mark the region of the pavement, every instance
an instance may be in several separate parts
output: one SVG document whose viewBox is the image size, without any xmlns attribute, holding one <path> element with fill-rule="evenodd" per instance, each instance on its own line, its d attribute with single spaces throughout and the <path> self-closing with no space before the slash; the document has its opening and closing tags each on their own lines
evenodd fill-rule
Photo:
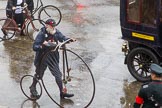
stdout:
<svg viewBox="0 0 162 108">
<path fill-rule="evenodd" d="M 4 10 L 6 8 L 7 2 L 7 0 L 0 0 L 1 6 L 0 5 L 0 10 Z M 6 5 L 2 5 L 2 4 L 6 4 Z"/>
</svg>

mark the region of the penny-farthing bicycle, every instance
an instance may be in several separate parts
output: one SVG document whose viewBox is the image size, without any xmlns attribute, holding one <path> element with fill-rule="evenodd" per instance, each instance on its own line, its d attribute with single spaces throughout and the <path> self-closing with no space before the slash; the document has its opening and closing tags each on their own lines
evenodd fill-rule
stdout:
<svg viewBox="0 0 162 108">
<path fill-rule="evenodd" d="M 45 53 L 43 57 L 42 58 L 40 67 L 47 58 L 50 60 L 52 60 L 49 55 L 54 51 L 59 50 L 60 53 L 62 53 L 62 57 L 60 54 L 60 69 L 62 73 L 62 74 L 64 89 L 65 93 L 67 91 L 73 93 L 74 93 L 74 97 L 71 98 L 74 103 L 74 104 L 69 107 L 72 108 L 85 108 L 89 106 L 92 102 L 94 98 L 95 92 L 95 81 L 92 72 L 86 62 L 77 54 L 69 49 L 66 48 L 66 44 L 70 42 L 71 41 L 70 39 L 58 45 L 55 45 L 53 44 L 49 51 Z M 37 78 L 38 83 L 37 85 L 37 89 L 39 93 L 39 97 L 37 98 L 38 99 L 41 97 L 42 93 L 42 85 L 47 94 L 51 99 L 51 100 L 59 106 L 61 107 L 65 107 L 66 108 L 66 104 L 65 106 L 61 106 L 59 102 L 60 102 L 59 94 L 59 90 L 56 89 L 58 88 L 54 82 L 56 81 L 51 81 L 51 79 L 54 79 L 53 76 L 51 78 L 45 75 L 49 73 L 50 72 L 46 72 L 50 70 L 47 69 L 44 73 L 44 77 L 41 79 L 41 83 Z M 31 75 L 26 75 L 24 76 L 23 76 L 20 82 L 20 86 L 23 93 L 28 99 L 32 100 L 36 100 L 37 99 L 30 97 L 30 92 L 29 88 L 31 84 L 34 77 Z M 48 64 L 51 65 L 53 64 Z"/>
</svg>

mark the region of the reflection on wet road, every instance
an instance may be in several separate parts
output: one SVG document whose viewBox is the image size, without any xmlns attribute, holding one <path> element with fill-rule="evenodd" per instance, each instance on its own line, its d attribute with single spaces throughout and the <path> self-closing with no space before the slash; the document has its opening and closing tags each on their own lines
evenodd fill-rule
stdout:
<svg viewBox="0 0 162 108">
<path fill-rule="evenodd" d="M 18 82 L 19 82 L 21 77 L 25 74 L 29 74 L 30 71 L 33 63 L 34 54 L 32 50 L 31 51 L 32 43 L 25 40 L 13 40 L 11 41 L 5 41 L 4 40 L 3 45 L 5 49 L 5 53 L 7 54 L 9 61 L 9 68 L 10 66 L 9 71 L 11 76 L 10 77 L 14 79 Z"/>
<path fill-rule="evenodd" d="M 130 108 L 128 107 L 133 108 L 133 105 L 135 101 L 135 97 L 137 96 L 139 89 L 141 85 L 142 84 L 136 81 L 130 83 L 126 81 L 124 83 L 124 88 L 123 89 L 125 93 L 125 97 L 122 97 L 121 100 L 122 105 L 123 103 L 124 108 Z"/>
</svg>

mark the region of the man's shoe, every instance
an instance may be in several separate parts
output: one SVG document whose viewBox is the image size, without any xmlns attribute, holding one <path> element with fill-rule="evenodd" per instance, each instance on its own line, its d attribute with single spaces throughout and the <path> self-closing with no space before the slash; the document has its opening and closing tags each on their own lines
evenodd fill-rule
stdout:
<svg viewBox="0 0 162 108">
<path fill-rule="evenodd" d="M 36 88 L 31 86 L 30 89 L 31 97 L 34 98 L 38 99 L 40 96 L 37 91 Z"/>
<path fill-rule="evenodd" d="M 65 97 L 69 98 L 74 96 L 74 94 L 65 93 L 61 93 L 60 95 L 61 99 L 64 99 Z"/>
</svg>

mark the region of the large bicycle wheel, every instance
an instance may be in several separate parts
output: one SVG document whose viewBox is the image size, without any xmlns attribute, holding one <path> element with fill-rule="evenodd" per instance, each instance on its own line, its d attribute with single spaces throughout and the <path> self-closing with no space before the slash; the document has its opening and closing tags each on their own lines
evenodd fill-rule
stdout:
<svg viewBox="0 0 162 108">
<path fill-rule="evenodd" d="M 60 10 L 56 7 L 52 5 L 48 5 L 42 8 L 41 9 L 38 14 L 38 18 L 44 21 L 45 21 L 50 18 L 54 19 L 56 21 L 56 25 L 58 25 L 60 22 L 62 18 L 62 15 Z"/>
<path fill-rule="evenodd" d="M 70 98 L 70 103 L 66 103 L 65 101 L 60 100 L 60 93 L 56 83 L 55 79 L 51 74 L 49 75 L 50 72 L 47 71 L 51 71 L 47 68 L 45 71 L 42 82 L 44 88 L 48 95 L 52 100 L 55 103 L 59 106 L 62 107 L 67 108 L 65 107 L 76 108 L 84 108 L 89 106 L 92 102 L 94 98 L 95 92 L 95 83 L 93 75 L 90 69 L 84 60 L 78 55 L 72 51 L 67 49 L 66 48 L 66 52 L 68 63 L 64 62 L 66 67 L 68 64 L 68 68 L 64 68 L 66 72 L 65 75 L 63 72 L 63 76 L 65 76 L 65 79 L 61 79 L 63 80 L 64 89 L 66 92 L 66 89 L 68 93 L 74 93 L 74 97 Z M 47 61 L 49 66 L 54 65 L 55 65 L 53 61 L 55 57 L 50 54 L 54 52 L 52 52 L 48 51 L 44 56 L 42 60 L 42 63 L 46 61 L 47 64 Z M 60 56 L 60 69 L 62 73 L 63 71 L 63 56 Z M 63 53 L 63 54 L 65 58 L 65 53 Z M 67 72 L 67 71 L 69 72 L 69 77 Z M 42 64 L 41 67 L 43 68 Z M 61 50 L 60 52 L 62 52 Z"/>
<path fill-rule="evenodd" d="M 127 66 L 129 70 L 129 71 L 133 77 L 137 79 L 138 81 L 142 82 L 146 82 L 151 80 L 150 73 L 150 67 L 151 63 L 155 63 L 158 64 L 159 62 L 157 57 L 153 52 L 148 49 L 144 48 L 139 48 L 141 47 L 133 49 L 128 55 L 127 58 Z"/>
<path fill-rule="evenodd" d="M 35 39 L 37 35 L 40 31 L 40 29 L 44 26 L 44 22 L 42 20 L 36 19 L 34 19 L 28 23 L 27 26 L 27 31 L 26 29 L 27 33 L 27 37 L 28 35 L 31 40 L 35 40 Z"/>
<path fill-rule="evenodd" d="M 61 58 L 60 63 L 61 64 L 65 65 L 65 79 L 63 79 L 63 81 L 65 84 L 68 91 L 74 93 L 74 97 L 72 98 L 74 102 L 75 103 L 71 106 L 74 108 L 79 108 L 83 107 L 85 108 L 89 106 L 92 102 L 94 98 L 95 92 L 95 81 L 92 72 L 89 67 L 86 63 L 79 55 L 68 49 L 66 49 L 63 54 L 64 56 L 60 56 Z M 62 60 L 63 62 L 63 57 L 64 57 L 65 60 L 68 60 L 64 63 L 65 64 L 61 63 Z M 61 68 L 62 72 L 64 68 Z M 69 77 L 68 75 L 67 73 L 69 73 Z M 59 66 L 62 67 L 64 66 Z"/>
<path fill-rule="evenodd" d="M 8 18 L 6 19 L 0 19 L 0 39 L 3 40 L 8 40 L 12 38 L 15 34 L 15 31 L 14 30 L 10 30 L 7 28 L 5 28 L 6 25 L 9 20 Z"/>
<path fill-rule="evenodd" d="M 36 100 L 40 98 L 42 94 L 42 88 L 41 84 L 38 79 L 31 75 L 25 75 L 21 78 L 20 85 L 21 89 L 23 93 L 28 99 L 32 100 Z M 33 79 L 34 77 L 37 81 L 38 82 L 36 86 L 36 89 L 38 92 L 39 97 L 35 98 L 37 97 L 32 97 L 30 91 L 30 87 L 33 81 Z"/>
</svg>

